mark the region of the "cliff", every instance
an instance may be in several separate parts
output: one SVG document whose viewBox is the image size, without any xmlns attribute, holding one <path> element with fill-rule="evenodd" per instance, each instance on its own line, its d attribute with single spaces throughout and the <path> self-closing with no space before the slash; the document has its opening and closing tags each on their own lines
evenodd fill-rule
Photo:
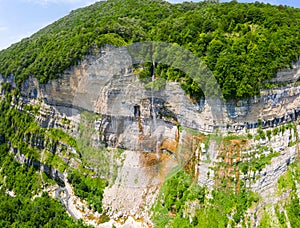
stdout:
<svg viewBox="0 0 300 228">
<path fill-rule="evenodd" d="M 299 210 L 300 157 L 299 146 L 299 119 L 300 107 L 299 62 L 300 42 L 299 31 L 300 11 L 296 8 L 259 3 L 241 4 L 234 1 L 220 4 L 196 3 L 171 4 L 161 0 L 108 0 L 74 11 L 67 16 L 46 27 L 30 37 L 0 52 L 0 145 L 1 149 L 0 188 L 4 196 L 14 197 L 24 187 L 31 197 L 32 183 L 18 184 L 13 177 L 15 172 L 13 167 L 21 167 L 19 174 L 31 166 L 29 180 L 38 180 L 34 188 L 35 198 L 46 192 L 51 196 L 59 199 L 71 216 L 98 227 L 116 226 L 121 227 L 187 227 L 191 226 L 212 227 L 300 227 Z M 14 159 L 23 164 L 9 163 Z M 52 180 L 43 176 L 44 171 Z M 259 90 L 263 87 L 272 89 Z"/>
<path fill-rule="evenodd" d="M 136 219 L 143 218 L 145 224 L 151 225 L 150 207 L 154 203 L 164 179 L 173 167 L 177 166 L 187 169 L 197 180 L 198 184 L 211 190 L 220 184 L 220 179 L 230 178 L 234 181 L 227 182 L 237 191 L 241 188 L 240 180 L 248 188 L 257 193 L 262 198 L 256 206 L 248 211 L 252 225 L 259 223 L 263 215 L 263 207 L 268 205 L 273 207 L 287 198 L 283 195 L 275 196 L 278 179 L 286 173 L 290 164 L 294 163 L 299 155 L 298 144 L 298 136 L 300 129 L 297 121 L 300 113 L 299 85 L 261 91 L 261 96 L 237 102 L 229 101 L 225 104 L 223 124 L 218 126 L 213 118 L 212 110 L 208 102 L 194 103 L 183 91 L 177 82 L 167 82 L 158 90 L 149 89 L 139 78 L 126 49 L 107 46 L 96 55 L 87 57 L 78 65 L 65 72 L 61 78 L 53 80 L 46 84 L 41 84 L 32 76 L 21 85 L 21 98 L 11 105 L 23 112 L 27 112 L 26 106 L 40 106 L 34 118 L 42 128 L 49 129 L 54 128 L 62 130 L 78 140 L 87 139 L 96 149 L 92 155 L 85 153 L 85 148 L 81 147 L 80 156 L 90 162 L 91 169 L 98 170 L 97 174 L 110 180 L 111 186 L 105 190 L 103 202 L 105 213 L 116 220 L 121 216 L 124 220 L 131 216 Z M 64 183 L 62 173 L 67 166 L 77 168 L 81 164 L 77 149 L 61 142 L 54 147 L 50 147 L 50 152 L 61 158 L 67 164 L 60 172 L 55 168 L 43 163 L 43 156 L 35 161 L 25 157 L 13 144 L 11 149 L 19 162 L 35 166 Z M 38 148 L 41 152 L 54 143 L 47 139 L 40 140 L 33 135 L 28 141 L 31 147 Z M 121 157 L 112 156 L 103 151 L 103 147 L 124 149 Z M 91 125 L 81 125 L 86 118 L 83 114 L 86 110 L 94 114 Z M 6 78 L 0 77 L 1 82 L 6 82 L 15 87 L 13 77 Z M 248 169 L 237 168 L 239 163 L 248 164 Z M 82 127 L 91 134 L 82 135 Z M 103 155 L 102 160 L 97 160 L 97 153 Z M 98 169 L 105 161 L 111 163 Z M 251 161 L 261 162 L 260 167 Z M 226 164 L 222 169 L 219 164 Z M 92 166 L 98 163 L 97 168 Z"/>
</svg>

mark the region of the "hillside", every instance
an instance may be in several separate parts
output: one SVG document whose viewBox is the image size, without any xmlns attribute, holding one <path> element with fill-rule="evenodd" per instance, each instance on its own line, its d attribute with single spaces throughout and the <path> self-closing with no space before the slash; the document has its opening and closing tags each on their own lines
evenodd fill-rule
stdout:
<svg viewBox="0 0 300 228">
<path fill-rule="evenodd" d="M 239 99 L 258 95 L 260 88 L 277 86 L 270 83 L 264 84 L 265 80 L 273 78 L 278 70 L 289 68 L 293 62 L 298 60 L 300 49 L 300 10 L 291 7 L 279 6 L 258 3 L 248 4 L 240 4 L 233 2 L 220 4 L 194 3 L 172 4 L 159 0 L 112 0 L 96 3 L 88 7 L 73 11 L 67 16 L 50 25 L 28 38 L 0 52 L 0 73 L 6 76 L 13 74 L 18 85 L 32 74 L 44 83 L 51 79 L 59 77 L 67 69 L 83 60 L 84 56 L 93 53 L 98 48 L 106 44 L 121 46 L 135 42 L 149 40 L 176 43 L 191 51 L 203 60 L 213 72 L 221 87 L 225 99 Z M 199 97 L 197 89 L 193 88 L 191 80 L 187 80 L 187 77 L 173 69 L 164 66 L 162 76 L 170 80 L 180 80 L 184 83 L 186 92 Z"/>
<path fill-rule="evenodd" d="M 53 227 L 206 227 L 300 227 L 300 85 L 297 81 L 299 77 L 300 29 L 300 9 L 259 3 L 241 4 L 234 1 L 220 4 L 194 3 L 171 4 L 160 0 L 108 0 L 77 10 L 0 53 L 0 226 L 34 227 L 38 226 Z M 206 80 L 209 93 L 200 90 L 198 74 L 207 73 L 207 68 L 193 68 L 196 64 L 190 53 L 184 50 L 188 50 L 205 62 L 216 78 L 226 101 L 203 95 L 210 94 L 219 89 L 215 81 Z M 131 45 L 141 41 L 161 41 L 169 44 L 159 46 L 164 52 L 160 53 L 146 45 Z M 169 50 L 176 57 L 168 59 Z M 182 63 L 187 68 L 175 68 Z M 136 56 L 129 52 L 134 49 Z"/>
</svg>

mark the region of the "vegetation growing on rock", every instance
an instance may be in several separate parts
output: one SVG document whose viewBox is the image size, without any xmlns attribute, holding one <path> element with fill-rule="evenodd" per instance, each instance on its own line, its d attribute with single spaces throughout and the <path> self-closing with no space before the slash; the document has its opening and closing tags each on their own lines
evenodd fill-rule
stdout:
<svg viewBox="0 0 300 228">
<path fill-rule="evenodd" d="M 53 181 L 48 178 L 44 173 L 40 175 L 34 167 L 29 167 L 26 165 L 22 165 L 15 161 L 12 155 L 10 154 L 6 143 L 0 143 L 0 209 L 0 226 L 3 227 L 55 227 L 59 226 L 70 227 L 85 227 L 82 223 L 82 221 L 76 221 L 67 214 L 64 207 L 57 200 L 50 198 L 45 191 L 41 196 L 37 195 L 43 191 L 42 186 L 46 187 L 51 185 Z M 7 191 L 11 192 L 9 195 Z M 38 196 L 34 198 L 33 196 Z"/>
<path fill-rule="evenodd" d="M 40 82 L 45 82 L 50 79 L 59 77 L 65 70 L 81 61 L 85 55 L 94 53 L 105 44 L 111 44 L 121 46 L 135 42 L 149 40 L 178 44 L 191 51 L 203 60 L 213 72 L 222 89 L 224 97 L 228 99 L 233 98 L 240 99 L 257 95 L 265 80 L 273 78 L 275 74 L 279 69 L 291 67 L 291 63 L 297 61 L 300 53 L 300 10 L 285 6 L 274 6 L 257 2 L 249 4 L 241 4 L 234 1 L 229 3 L 211 4 L 207 2 L 174 4 L 159 0 L 110 0 L 96 3 L 88 7 L 73 11 L 67 16 L 46 27 L 30 37 L 0 52 L 0 73 L 6 76 L 13 74 L 19 84 L 31 75 L 36 76 Z M 177 70 L 166 67 L 162 67 L 160 74 L 168 80 L 178 80 L 186 84 L 185 91 L 189 91 L 194 96 L 200 92 L 191 79 Z"/>
</svg>

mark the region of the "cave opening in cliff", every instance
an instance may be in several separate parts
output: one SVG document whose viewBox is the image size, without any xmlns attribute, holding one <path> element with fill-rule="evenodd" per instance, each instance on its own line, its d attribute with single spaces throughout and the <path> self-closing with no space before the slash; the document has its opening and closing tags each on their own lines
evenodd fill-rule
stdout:
<svg viewBox="0 0 300 228">
<path fill-rule="evenodd" d="M 141 117 L 140 116 L 140 106 L 139 105 L 135 105 L 134 108 L 134 116 L 137 118 Z"/>
</svg>

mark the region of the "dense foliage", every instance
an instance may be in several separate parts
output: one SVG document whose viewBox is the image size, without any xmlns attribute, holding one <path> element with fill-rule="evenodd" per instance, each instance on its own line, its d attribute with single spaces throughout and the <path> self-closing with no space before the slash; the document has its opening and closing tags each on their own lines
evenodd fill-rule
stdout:
<svg viewBox="0 0 300 228">
<path fill-rule="evenodd" d="M 5 194 L 3 190 L 0 190 L 0 206 L 1 210 L 0 215 L 0 226 L 3 227 L 86 227 L 80 222 L 75 222 L 72 218 L 68 216 L 63 207 L 59 202 L 50 198 L 46 193 L 41 197 L 35 198 L 32 202 L 30 199 L 19 197 L 11 197 Z"/>
<path fill-rule="evenodd" d="M 230 221 L 227 215 L 231 214 L 232 218 L 231 223 L 238 223 L 244 219 L 244 214 L 247 208 L 251 206 L 252 202 L 258 200 L 256 196 L 251 191 L 247 191 L 243 188 L 239 194 L 235 194 L 232 189 L 222 188 L 212 191 L 212 198 L 205 197 L 205 189 L 194 183 L 190 175 L 181 170 L 181 171 L 169 178 L 164 184 L 161 189 L 161 192 L 156 204 L 153 208 L 154 213 L 153 220 L 157 227 L 165 227 L 168 223 L 168 226 L 173 227 L 226 227 Z M 192 220 L 192 226 L 190 223 Z"/>
<path fill-rule="evenodd" d="M 182 170 L 177 173 L 166 180 L 161 189 L 159 197 L 156 204 L 154 205 L 153 210 L 154 211 L 153 220 L 156 227 L 164 227 L 168 224 L 170 224 L 170 227 L 175 227 L 181 223 L 181 227 L 188 226 L 189 222 L 188 218 L 182 218 L 186 206 L 186 202 L 190 202 L 195 201 L 202 204 L 204 203 L 205 195 L 205 189 L 196 184 L 193 183 L 190 175 L 189 175 Z"/>
<path fill-rule="evenodd" d="M 38 137 L 45 138 L 45 129 L 38 127 L 38 123 L 34 121 L 34 118 L 30 115 L 19 111 L 15 108 L 11 108 L 10 104 L 12 101 L 16 91 L 13 91 L 11 94 L 7 93 L 6 98 L 0 104 L 0 138 L 2 138 L 2 141 L 8 142 L 9 141 L 15 148 L 19 148 L 26 157 L 33 159 L 38 160 L 40 156 L 40 154 L 36 148 L 28 146 L 29 142 L 25 140 L 28 139 L 34 134 Z"/>
<path fill-rule="evenodd" d="M 13 156 L 8 154 L 8 148 L 6 144 L 0 144 L 0 165 L 1 169 L 0 174 L 0 186 L 2 186 L 8 190 L 13 192 L 17 195 L 25 197 L 32 197 L 33 195 L 38 193 L 41 189 L 42 184 L 47 184 L 49 181 L 45 175 L 43 181 L 40 176 L 36 174 L 36 170 L 32 167 L 22 166 L 14 160 Z"/>
<path fill-rule="evenodd" d="M 0 189 L 0 206 L 1 210 L 0 215 L 0 226 L 3 227 L 85 227 L 81 222 L 77 222 L 73 219 L 67 215 L 63 206 L 57 201 L 50 198 L 46 193 L 41 197 L 35 198 L 32 202 L 30 198 L 16 197 L 11 197 L 4 193 L 4 190 Z"/>
<path fill-rule="evenodd" d="M 0 52 L 0 73 L 5 75 L 14 74 L 18 84 L 30 75 L 35 75 L 42 82 L 58 77 L 62 72 L 83 59 L 85 55 L 97 52 L 97 48 L 102 47 L 105 43 L 120 46 L 139 41 L 152 40 L 178 44 L 191 51 L 202 59 L 213 72 L 221 87 L 225 98 L 241 98 L 250 97 L 257 94 L 262 86 L 264 81 L 272 78 L 279 69 L 290 67 L 293 61 L 298 59 L 300 51 L 300 10 L 291 7 L 281 6 L 273 6 L 261 3 L 241 4 L 235 1 L 219 4 L 210 4 L 206 2 L 174 4 L 159 0 L 111 0 L 96 3 L 88 7 L 73 11 L 67 16 L 48 26 L 32 36 Z M 199 88 L 194 86 L 192 80 L 173 69 L 167 68 L 161 74 L 169 79 L 178 80 L 186 83 L 185 90 L 191 94 L 198 93 Z"/>
<path fill-rule="evenodd" d="M 83 174 L 77 171 L 74 171 L 68 174 L 68 181 L 71 183 L 74 188 L 75 194 L 76 195 L 87 200 L 89 207 L 96 211 L 100 213 L 102 212 L 102 201 L 104 189 L 107 185 L 109 183 L 105 180 L 98 178 L 92 178 L 88 176 L 82 175 Z"/>
<path fill-rule="evenodd" d="M 77 222 L 67 215 L 63 206 L 57 201 L 49 197 L 47 193 L 43 193 L 41 197 L 37 197 L 33 200 L 33 196 L 36 195 L 42 191 L 42 185 L 46 186 L 52 182 L 45 174 L 41 173 L 39 174 L 34 168 L 19 164 L 14 160 L 13 156 L 9 154 L 8 148 L 6 143 L 0 143 L 0 209 L 0 227 L 55 227 L 59 226 L 72 227 L 84 227 L 81 221 Z M 5 191 L 9 191 L 15 196 L 10 196 Z"/>
</svg>

